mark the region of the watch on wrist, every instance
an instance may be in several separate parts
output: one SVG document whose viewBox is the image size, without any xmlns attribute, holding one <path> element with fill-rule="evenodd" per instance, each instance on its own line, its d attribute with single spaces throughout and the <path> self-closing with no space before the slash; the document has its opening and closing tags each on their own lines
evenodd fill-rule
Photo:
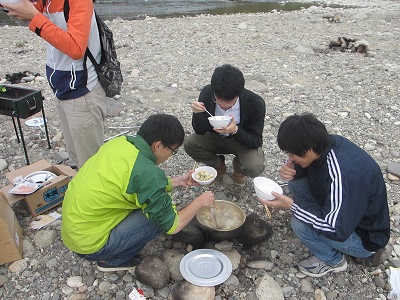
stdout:
<svg viewBox="0 0 400 300">
<path fill-rule="evenodd" d="M 236 134 L 238 131 L 239 127 L 237 127 L 236 131 L 230 134 L 231 136 Z"/>
</svg>

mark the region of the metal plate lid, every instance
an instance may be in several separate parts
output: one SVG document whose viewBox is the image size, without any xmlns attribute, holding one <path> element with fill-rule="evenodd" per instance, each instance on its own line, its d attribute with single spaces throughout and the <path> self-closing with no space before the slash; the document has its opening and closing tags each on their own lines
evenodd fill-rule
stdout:
<svg viewBox="0 0 400 300">
<path fill-rule="evenodd" d="M 199 249 L 191 252 L 184 256 L 180 263 L 180 271 L 183 277 L 189 282 L 195 285 L 202 286 L 215 286 L 222 283 L 228 279 L 232 272 L 232 264 L 229 258 L 224 254 L 219 251 L 211 249 Z"/>
</svg>

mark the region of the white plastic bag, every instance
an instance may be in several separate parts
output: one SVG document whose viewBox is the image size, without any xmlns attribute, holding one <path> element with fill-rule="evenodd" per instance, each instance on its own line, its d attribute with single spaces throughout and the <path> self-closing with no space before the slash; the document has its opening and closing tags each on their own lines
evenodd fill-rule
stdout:
<svg viewBox="0 0 400 300">
<path fill-rule="evenodd" d="M 400 268 L 395 268 L 391 267 L 389 268 L 390 272 L 389 282 L 390 284 L 392 289 L 389 294 L 388 297 L 388 299 L 400 299 Z"/>
</svg>

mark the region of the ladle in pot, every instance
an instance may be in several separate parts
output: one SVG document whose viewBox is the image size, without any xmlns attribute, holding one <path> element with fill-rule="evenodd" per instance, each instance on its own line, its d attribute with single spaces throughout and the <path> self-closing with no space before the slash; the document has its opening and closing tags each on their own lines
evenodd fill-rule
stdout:
<svg viewBox="0 0 400 300">
<path fill-rule="evenodd" d="M 220 228 L 220 227 L 217 220 L 213 206 L 212 204 L 210 207 L 210 209 L 212 214 L 216 225 L 216 228 Z"/>
</svg>

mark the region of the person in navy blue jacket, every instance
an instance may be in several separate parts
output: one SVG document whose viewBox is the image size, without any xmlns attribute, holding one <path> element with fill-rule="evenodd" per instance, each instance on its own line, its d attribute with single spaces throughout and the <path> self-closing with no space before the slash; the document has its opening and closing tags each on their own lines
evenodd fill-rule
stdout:
<svg viewBox="0 0 400 300">
<path fill-rule="evenodd" d="M 272 201 L 259 201 L 271 207 L 288 208 L 294 213 L 290 223 L 294 232 L 314 256 L 298 263 L 299 271 L 313 277 L 320 277 L 330 272 L 337 272 L 344 271 L 347 267 L 347 262 L 344 254 L 358 258 L 364 258 L 372 256 L 375 252 L 385 247 L 389 240 L 390 234 L 390 224 L 386 188 L 380 167 L 368 153 L 344 137 L 337 135 L 330 135 L 323 124 L 311 114 L 289 116 L 280 126 L 277 139 L 280 149 L 287 153 L 289 160 L 280 167 L 280 175 L 284 180 L 288 180 L 288 186 L 293 198 L 272 192 L 276 199 Z"/>
</svg>

